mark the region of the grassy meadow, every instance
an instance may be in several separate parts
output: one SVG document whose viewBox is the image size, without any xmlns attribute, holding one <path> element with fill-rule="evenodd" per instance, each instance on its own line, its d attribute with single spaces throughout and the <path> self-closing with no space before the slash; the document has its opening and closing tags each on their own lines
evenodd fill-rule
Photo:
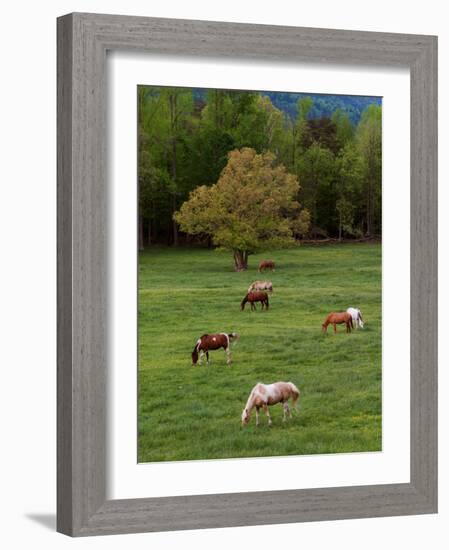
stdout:
<svg viewBox="0 0 449 550">
<path fill-rule="evenodd" d="M 232 254 L 207 249 L 154 247 L 141 253 L 139 263 L 139 321 L 138 462 L 372 451 L 381 451 L 381 244 L 343 244 L 281 250 L 250 256 L 248 272 L 233 272 Z M 274 424 L 268 428 L 266 416 L 261 413 L 259 427 L 255 428 L 255 410 L 248 426 L 241 428 L 240 416 L 251 389 L 257 382 L 270 383 L 280 380 L 295 382 L 300 390 L 299 412 L 283 424 L 281 404 L 269 408 Z M 224 349 L 210 352 L 211 365 L 191 366 L 191 352 L 200 334 L 215 332 L 238 332 L 241 338 L 232 348 L 232 365 L 227 367 Z M 331 325 L 326 336 L 321 333 L 321 325 L 327 313 L 345 309 L 350 306 L 361 308 L 366 326 L 347 335 L 342 324 L 335 336 Z M 240 303 L 250 283 L 258 279 L 272 281 L 274 287 L 269 310 L 252 312 L 249 304 L 240 312 Z M 256 267 L 262 258 L 270 258 L 276 261 L 276 271 L 259 274 Z"/>
</svg>

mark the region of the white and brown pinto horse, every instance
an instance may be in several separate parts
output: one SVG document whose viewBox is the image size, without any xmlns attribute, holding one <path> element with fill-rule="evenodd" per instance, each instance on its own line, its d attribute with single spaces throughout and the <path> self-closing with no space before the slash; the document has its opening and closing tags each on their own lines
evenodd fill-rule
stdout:
<svg viewBox="0 0 449 550">
<path fill-rule="evenodd" d="M 243 427 L 249 423 L 252 410 L 256 408 L 256 426 L 259 426 L 259 411 L 261 407 L 268 418 L 268 425 L 272 425 L 272 422 L 268 407 L 282 402 L 284 411 L 283 418 L 285 423 L 287 416 L 291 417 L 291 413 L 288 402 L 291 398 L 292 406 L 296 408 L 296 403 L 299 397 L 300 393 L 299 389 L 291 382 L 284 382 L 280 381 L 272 384 L 268 384 L 258 383 L 252 390 L 242 413 L 241 420 Z"/>
<path fill-rule="evenodd" d="M 206 355 L 207 364 L 209 364 L 209 351 L 224 348 L 227 356 L 227 364 L 231 365 L 231 352 L 230 345 L 233 341 L 238 339 L 239 337 L 237 333 L 218 333 L 216 334 L 204 334 L 198 339 L 192 353 L 192 364 L 196 365 L 197 363 L 201 364 L 203 355 Z"/>
<path fill-rule="evenodd" d="M 258 281 L 254 281 L 250 286 L 249 285 L 248 292 L 257 291 L 266 291 L 273 292 L 273 285 L 271 281 L 264 281 L 256 280 Z"/>
<path fill-rule="evenodd" d="M 357 328 L 362 328 L 364 327 L 364 323 L 360 309 L 351 307 L 346 310 L 351 316 L 356 327 Z"/>
</svg>

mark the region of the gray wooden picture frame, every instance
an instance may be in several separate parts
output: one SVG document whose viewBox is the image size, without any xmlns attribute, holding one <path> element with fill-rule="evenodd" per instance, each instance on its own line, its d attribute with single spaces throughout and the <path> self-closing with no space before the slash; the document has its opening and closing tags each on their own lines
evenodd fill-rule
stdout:
<svg viewBox="0 0 449 550">
<path fill-rule="evenodd" d="M 437 511 L 437 37 L 429 36 L 302 28 L 75 13 L 58 18 L 58 328 L 57 531 L 74 536 L 222 527 L 432 513 Z M 378 485 L 118 500 L 106 500 L 106 430 L 107 326 L 108 313 L 107 292 L 106 77 L 106 54 L 107 50 L 132 50 L 149 53 L 285 61 L 299 61 L 409 67 L 411 76 L 411 390 L 411 478 L 409 483 Z"/>
</svg>

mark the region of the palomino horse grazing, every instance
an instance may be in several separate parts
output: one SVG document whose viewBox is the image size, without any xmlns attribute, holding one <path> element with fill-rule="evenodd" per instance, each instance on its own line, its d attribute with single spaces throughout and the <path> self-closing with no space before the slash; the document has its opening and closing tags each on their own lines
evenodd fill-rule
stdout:
<svg viewBox="0 0 449 550">
<path fill-rule="evenodd" d="M 216 334 L 203 334 L 197 341 L 192 353 L 192 364 L 196 365 L 199 358 L 199 364 L 202 364 L 202 356 L 206 353 L 207 364 L 209 364 L 209 350 L 216 350 L 220 348 L 224 348 L 227 356 L 227 364 L 231 365 L 231 354 L 230 345 L 233 341 L 238 339 L 239 337 L 237 333 L 220 333 Z"/>
<path fill-rule="evenodd" d="M 273 271 L 275 270 L 275 262 L 271 260 L 262 260 L 259 264 L 258 271 L 260 272 L 263 270 L 269 269 Z"/>
<path fill-rule="evenodd" d="M 356 328 L 361 327 L 359 328 L 364 328 L 364 323 L 360 309 L 351 307 L 347 309 L 347 313 L 351 314 L 353 322 L 355 323 Z"/>
<path fill-rule="evenodd" d="M 262 383 L 258 383 L 252 390 L 242 413 L 241 420 L 243 426 L 248 425 L 252 409 L 256 407 L 256 426 L 259 426 L 259 409 L 263 409 L 268 418 L 268 426 L 272 423 L 268 407 L 282 402 L 284 411 L 283 418 L 285 423 L 287 415 L 291 417 L 291 412 L 287 401 L 291 398 L 292 402 L 292 406 L 296 408 L 296 403 L 300 393 L 299 389 L 291 382 L 277 382 L 272 384 L 266 385 Z"/>
<path fill-rule="evenodd" d="M 323 324 L 322 323 L 322 328 L 323 332 L 327 332 L 327 328 L 329 324 L 333 324 L 335 334 L 337 332 L 336 327 L 337 324 L 346 324 L 346 332 L 350 332 L 353 327 L 352 317 L 350 313 L 344 312 L 331 312 L 326 318 Z"/>
<path fill-rule="evenodd" d="M 254 291 L 252 292 L 248 292 L 244 298 L 241 303 L 241 310 L 244 310 L 246 303 L 249 302 L 252 310 L 256 310 L 255 302 L 261 302 L 263 311 L 265 305 L 266 310 L 269 308 L 269 303 L 268 296 L 266 292 L 258 291 Z"/>
<path fill-rule="evenodd" d="M 271 281 L 262 281 L 256 280 L 258 281 L 253 282 L 248 289 L 248 292 L 257 291 L 257 290 L 262 291 L 267 290 L 265 291 L 273 292 L 273 286 Z"/>
</svg>

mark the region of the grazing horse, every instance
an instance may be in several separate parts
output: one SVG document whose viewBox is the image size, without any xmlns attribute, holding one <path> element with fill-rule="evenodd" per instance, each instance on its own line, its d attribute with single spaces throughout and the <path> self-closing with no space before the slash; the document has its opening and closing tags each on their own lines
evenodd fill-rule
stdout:
<svg viewBox="0 0 449 550">
<path fill-rule="evenodd" d="M 363 329 L 364 325 L 364 323 L 360 309 L 351 307 L 347 309 L 347 313 L 351 314 L 353 322 L 355 323 L 356 328 L 360 328 L 359 327 Z"/>
<path fill-rule="evenodd" d="M 327 328 L 329 324 L 333 324 L 335 334 L 337 332 L 336 327 L 337 324 L 346 324 L 346 332 L 349 333 L 353 327 L 352 317 L 350 313 L 346 312 L 331 312 L 326 318 L 323 324 L 322 323 L 322 328 L 323 332 L 327 332 Z"/>
<path fill-rule="evenodd" d="M 273 286 L 271 281 L 262 281 L 256 280 L 258 281 L 253 282 L 248 289 L 248 292 L 257 291 L 262 291 L 267 290 L 265 291 L 273 292 Z"/>
<path fill-rule="evenodd" d="M 271 260 L 262 260 L 259 264 L 258 271 L 260 272 L 263 270 L 269 269 L 273 271 L 275 270 L 275 262 Z"/>
<path fill-rule="evenodd" d="M 292 406 L 296 408 L 296 403 L 300 393 L 299 389 L 291 382 L 277 382 L 272 384 L 266 385 L 262 383 L 258 383 L 252 390 L 242 413 L 241 420 L 243 427 L 249 423 L 252 409 L 256 407 L 256 426 L 259 426 L 259 409 L 262 408 L 268 418 L 268 426 L 272 423 L 268 407 L 282 402 L 284 411 L 283 420 L 285 423 L 287 415 L 291 418 L 291 412 L 287 401 L 291 398 L 292 402 Z"/>
<path fill-rule="evenodd" d="M 241 302 L 241 310 L 244 310 L 246 304 L 248 301 L 251 305 L 251 310 L 257 310 L 255 303 L 261 301 L 262 309 L 263 311 L 264 307 L 268 310 L 269 306 L 269 302 L 267 293 L 262 291 L 254 291 L 252 292 L 248 292 Z"/>
<path fill-rule="evenodd" d="M 231 354 L 230 345 L 233 341 L 238 339 L 239 337 L 237 333 L 220 333 L 216 334 L 203 334 L 197 341 L 192 353 L 192 364 L 196 365 L 199 358 L 199 364 L 202 364 L 202 357 L 205 353 L 207 361 L 209 365 L 209 350 L 215 350 L 223 347 L 227 356 L 227 364 L 231 365 Z"/>
</svg>

